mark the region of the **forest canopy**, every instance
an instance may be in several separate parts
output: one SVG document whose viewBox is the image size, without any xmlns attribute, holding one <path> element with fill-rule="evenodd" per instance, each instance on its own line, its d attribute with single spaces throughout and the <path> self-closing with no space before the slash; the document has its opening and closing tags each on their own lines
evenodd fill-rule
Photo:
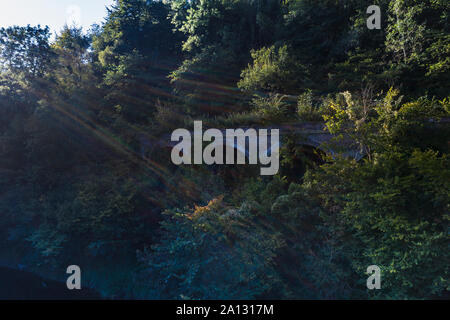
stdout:
<svg viewBox="0 0 450 320">
<path fill-rule="evenodd" d="M 43 272 L 64 275 L 63 269 L 74 262 L 81 266 L 88 285 L 110 298 L 169 299 L 428 299 L 449 297 L 450 172 L 449 168 L 450 106 L 450 2 L 443 0 L 374 0 L 370 3 L 353 0 L 164 0 L 116 0 L 103 23 L 87 31 L 75 26 L 65 26 L 52 41 L 48 26 L 16 26 L 0 29 L 0 258 Z M 177 166 L 171 163 L 167 135 L 177 128 L 191 128 L 194 121 L 202 121 L 206 128 L 270 128 L 321 127 L 324 134 L 334 137 L 324 146 L 310 146 L 296 130 L 282 135 L 280 172 L 274 177 L 261 177 L 256 166 Z M 372 264 L 382 268 L 382 290 L 368 290 L 366 268 Z M 367 6 L 375 4 L 382 9 L 381 29 L 367 29 Z M 350 157 L 342 147 L 350 141 L 361 157 Z"/>
</svg>

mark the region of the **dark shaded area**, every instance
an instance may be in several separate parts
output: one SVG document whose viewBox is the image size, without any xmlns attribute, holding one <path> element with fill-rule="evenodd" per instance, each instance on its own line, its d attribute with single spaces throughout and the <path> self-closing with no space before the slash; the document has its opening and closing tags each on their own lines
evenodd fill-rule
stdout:
<svg viewBox="0 0 450 320">
<path fill-rule="evenodd" d="M 100 295 L 92 289 L 84 288 L 80 290 L 68 290 L 64 283 L 46 279 L 29 272 L 0 267 L 0 299 L 5 300 L 47 300 L 51 299 L 64 300 L 86 300 L 101 299 Z"/>
</svg>

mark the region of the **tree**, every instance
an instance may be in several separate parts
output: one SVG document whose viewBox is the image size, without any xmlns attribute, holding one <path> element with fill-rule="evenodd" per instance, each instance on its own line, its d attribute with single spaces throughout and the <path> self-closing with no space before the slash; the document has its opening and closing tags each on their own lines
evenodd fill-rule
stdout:
<svg viewBox="0 0 450 320">
<path fill-rule="evenodd" d="M 253 65 L 249 65 L 241 74 L 241 81 L 237 84 L 242 90 L 253 92 L 258 91 L 262 91 L 286 94 L 294 94 L 303 90 L 308 81 L 308 73 L 307 68 L 299 63 L 296 59 L 295 55 L 285 45 L 277 49 L 273 46 L 269 48 L 263 48 L 257 51 L 252 51 Z"/>
<path fill-rule="evenodd" d="M 91 67 L 90 63 L 91 55 L 88 50 L 91 44 L 91 40 L 89 36 L 83 34 L 82 28 L 73 27 L 71 28 L 66 25 L 61 32 L 56 38 L 56 40 L 52 47 L 56 54 L 55 69 L 52 75 L 58 82 L 58 86 L 62 87 L 64 86 L 73 88 L 80 86 L 83 82 L 88 80 L 89 78 L 82 79 L 89 76 L 91 72 Z"/>
<path fill-rule="evenodd" d="M 387 50 L 392 52 L 395 54 L 401 54 L 403 61 L 406 63 L 411 57 L 416 56 L 421 52 L 424 38 L 425 25 L 417 22 L 418 15 L 423 11 L 423 5 L 412 4 L 405 0 L 396 0 L 391 2 L 390 9 L 390 22 L 387 33 L 386 42 Z"/>
<path fill-rule="evenodd" d="M 21 72 L 31 77 L 42 76 L 45 72 L 52 54 L 49 42 L 50 34 L 50 28 L 41 28 L 39 24 L 36 28 L 29 25 L 26 27 L 19 27 L 17 26 L 0 29 L 0 58 L 7 68 L 13 72 Z"/>
<path fill-rule="evenodd" d="M 111 108 L 108 113 L 111 118 L 119 117 L 135 124 L 148 124 L 156 111 L 156 107 L 160 101 L 166 101 L 171 98 L 170 86 L 167 76 L 176 66 L 180 58 L 180 34 L 173 31 L 173 27 L 168 19 L 170 6 L 165 2 L 161 1 L 129 0 L 118 0 L 108 11 L 108 15 L 105 23 L 93 38 L 93 47 L 97 65 L 101 68 L 104 78 L 103 87 L 109 91 L 106 97 Z"/>
<path fill-rule="evenodd" d="M 208 205 L 203 207 L 198 206 L 192 211 L 183 211 L 173 210 L 166 212 L 168 219 L 162 223 L 163 235 L 160 242 L 150 250 L 145 251 L 141 254 L 142 272 L 138 280 L 152 278 L 146 285 L 146 297 L 152 299 L 251 299 L 275 289 L 280 285 L 279 280 L 274 269 L 274 259 L 277 249 L 284 244 L 278 235 L 244 223 L 248 218 L 249 212 L 245 210 L 228 209 L 221 197 L 210 201 Z"/>
<path fill-rule="evenodd" d="M 275 41 L 278 27 L 277 21 L 282 17 L 282 7 L 280 1 L 271 0 L 267 1 L 260 0 L 252 1 L 248 0 L 242 1 L 216 0 L 212 1 L 200 0 L 184 5 L 179 1 L 174 2 L 172 15 L 175 26 L 186 35 L 186 39 L 183 43 L 183 49 L 186 53 L 186 58 L 178 69 L 171 73 L 171 77 L 178 95 L 186 97 L 183 101 L 190 114 L 196 116 L 200 114 L 215 116 L 229 112 L 238 112 L 244 110 L 243 99 L 236 87 L 240 72 L 248 62 L 250 49 L 258 49 Z M 205 96 L 213 103 L 204 103 Z"/>
<path fill-rule="evenodd" d="M 371 297 L 400 299 L 407 298 L 430 298 L 444 295 L 448 287 L 447 247 L 449 222 L 448 213 L 448 177 L 449 171 L 443 168 L 448 167 L 448 146 L 443 138 L 448 134 L 448 128 L 439 124 L 440 120 L 448 116 L 448 101 L 422 100 L 401 105 L 391 104 L 393 99 L 389 98 L 376 108 L 377 114 L 374 121 L 378 123 L 367 134 L 373 136 L 368 141 L 372 151 L 372 157 L 359 163 L 337 157 L 333 163 L 323 165 L 305 178 L 305 185 L 310 194 L 319 199 L 324 209 L 322 218 L 341 247 L 341 251 L 357 273 L 363 275 L 368 265 L 377 265 L 382 269 L 383 291 L 368 293 Z M 414 137 L 420 131 L 419 137 L 410 139 L 406 137 Z M 352 118 L 352 113 L 348 112 L 346 117 Z M 439 181 L 439 188 L 435 181 Z"/>
</svg>

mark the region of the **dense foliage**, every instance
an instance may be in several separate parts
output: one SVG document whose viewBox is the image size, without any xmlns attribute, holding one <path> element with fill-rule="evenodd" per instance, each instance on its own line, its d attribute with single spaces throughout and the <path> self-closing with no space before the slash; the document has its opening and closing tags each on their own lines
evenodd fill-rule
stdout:
<svg viewBox="0 0 450 320">
<path fill-rule="evenodd" d="M 450 175 L 449 140 L 450 86 L 450 4 L 443 0 L 375 0 L 370 4 L 354 0 L 174 0 L 168 1 L 116 0 L 103 24 L 85 32 L 75 26 L 67 26 L 50 42 L 50 29 L 37 26 L 0 28 L 0 254 L 13 262 L 64 276 L 65 265 L 79 264 L 89 284 L 107 297 L 165 299 L 241 299 L 264 298 L 307 299 L 412 299 L 449 298 Z M 319 150 L 301 144 L 295 134 L 283 136 L 280 175 L 261 178 L 252 166 L 172 166 L 169 150 L 164 144 L 174 128 L 191 126 L 193 120 L 202 120 L 210 127 L 273 127 L 321 121 L 334 139 Z M 382 7 L 382 30 L 369 30 L 366 26 L 367 6 L 374 3 Z M 382 290 L 366 290 L 366 268 L 377 264 L 382 269 Z M 349 157 L 344 147 L 350 140 L 362 157 Z"/>
</svg>

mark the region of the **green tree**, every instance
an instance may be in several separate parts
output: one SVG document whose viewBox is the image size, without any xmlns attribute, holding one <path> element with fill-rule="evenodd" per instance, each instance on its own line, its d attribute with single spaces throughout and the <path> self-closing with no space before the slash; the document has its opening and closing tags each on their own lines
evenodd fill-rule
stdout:
<svg viewBox="0 0 450 320">
<path fill-rule="evenodd" d="M 422 49 L 422 46 L 424 37 L 425 25 L 417 22 L 417 17 L 423 10 L 423 5 L 412 5 L 411 1 L 399 0 L 391 1 L 390 10 L 390 22 L 387 33 L 386 42 L 387 50 L 401 56 L 405 63 L 412 57 L 418 55 Z"/>
<path fill-rule="evenodd" d="M 50 29 L 47 27 L 42 29 L 39 25 L 35 27 L 29 25 L 26 27 L 19 27 L 17 26 L 0 29 L 0 57 L 1 61 L 7 68 L 13 72 L 22 72 L 28 76 L 34 77 L 43 75 L 47 67 L 52 54 L 49 42 L 50 34 Z"/>
<path fill-rule="evenodd" d="M 430 298 L 444 295 L 448 288 L 448 276 L 447 255 L 449 222 L 448 215 L 448 147 L 442 138 L 448 134 L 446 126 L 438 123 L 448 115 L 448 102 L 423 99 L 416 102 L 401 105 L 392 103 L 392 96 L 388 95 L 387 99 L 376 109 L 375 124 L 364 134 L 372 136 L 368 143 L 372 151 L 371 157 L 361 162 L 352 161 L 338 158 L 332 163 L 324 165 L 305 179 L 305 185 L 311 194 L 318 198 L 324 208 L 323 218 L 340 245 L 341 251 L 351 263 L 353 269 L 362 276 L 367 266 L 374 264 L 382 267 L 383 291 L 368 294 L 372 297 L 385 298 Z M 341 113 L 342 118 L 353 119 L 352 112 Z M 411 139 L 407 138 L 416 135 L 420 131 L 420 136 Z"/>
<path fill-rule="evenodd" d="M 163 235 L 160 242 L 151 249 L 141 253 L 142 269 L 141 277 L 145 279 L 152 278 L 145 286 L 146 298 L 161 299 L 240 299 L 244 298 L 251 299 L 276 288 L 280 284 L 274 269 L 274 259 L 277 249 L 284 244 L 280 239 L 278 234 L 272 233 L 245 223 L 249 219 L 245 216 L 251 214 L 247 211 L 228 208 L 221 198 L 211 200 L 207 206 L 197 207 L 192 211 L 183 211 L 173 210 L 166 212 L 168 218 L 162 225 Z"/>
</svg>

